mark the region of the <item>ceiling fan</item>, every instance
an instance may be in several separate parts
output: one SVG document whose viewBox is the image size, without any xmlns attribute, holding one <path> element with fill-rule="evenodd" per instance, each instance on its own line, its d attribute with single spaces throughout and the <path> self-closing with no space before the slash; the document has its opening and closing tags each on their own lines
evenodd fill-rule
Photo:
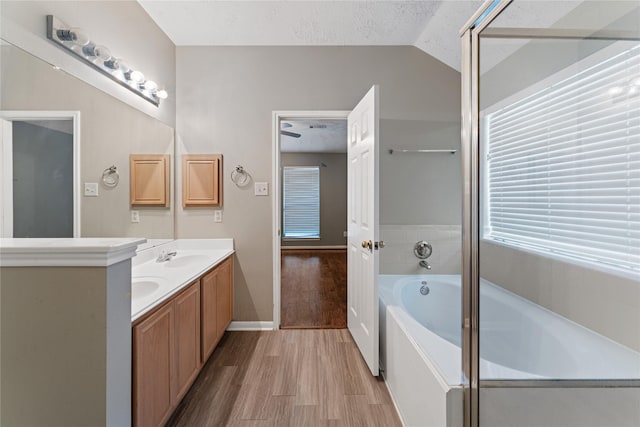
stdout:
<svg viewBox="0 0 640 427">
<path fill-rule="evenodd" d="M 290 123 L 286 122 L 281 122 L 281 127 L 280 134 L 295 138 L 300 138 L 301 134 L 294 132 L 283 130 L 294 126 Z M 327 124 L 310 124 L 308 127 L 309 129 L 323 129 L 327 128 Z M 304 127 L 307 127 L 305 124 Z"/>
<path fill-rule="evenodd" d="M 284 129 L 292 127 L 293 125 L 289 123 L 283 122 L 282 121 L 281 126 L 280 134 L 283 135 L 295 138 L 300 138 L 301 134 L 289 131 L 284 130 Z"/>
</svg>

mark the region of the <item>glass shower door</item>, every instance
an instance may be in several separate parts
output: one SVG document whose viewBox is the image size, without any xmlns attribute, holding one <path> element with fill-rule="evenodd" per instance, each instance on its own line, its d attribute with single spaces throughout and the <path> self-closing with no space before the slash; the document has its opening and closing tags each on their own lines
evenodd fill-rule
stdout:
<svg viewBox="0 0 640 427">
<path fill-rule="evenodd" d="M 585 1 L 545 2 L 514 0 L 477 33 L 477 59 L 477 135 L 474 147 L 477 220 L 474 235 L 476 296 L 479 321 L 476 358 L 479 426 L 493 427 L 508 426 L 640 426 L 640 41 L 640 4 L 636 2 Z"/>
</svg>

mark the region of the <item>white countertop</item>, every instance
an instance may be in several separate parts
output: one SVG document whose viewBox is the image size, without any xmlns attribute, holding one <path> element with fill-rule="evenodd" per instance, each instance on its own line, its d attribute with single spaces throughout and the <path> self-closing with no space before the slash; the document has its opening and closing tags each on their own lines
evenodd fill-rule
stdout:
<svg viewBox="0 0 640 427">
<path fill-rule="evenodd" d="M 138 319 L 189 285 L 196 279 L 234 253 L 233 239 L 181 239 L 142 251 L 133 259 L 132 274 L 132 322 Z M 168 262 L 155 262 L 159 254 L 176 251 L 176 256 Z M 143 287 L 150 284 L 158 287 L 145 294 Z M 141 285 L 140 289 L 137 284 Z"/>
<path fill-rule="evenodd" d="M 138 245 L 146 242 L 145 238 L 0 238 L 0 267 L 48 266 L 107 266 L 117 263 L 135 256 Z"/>
</svg>

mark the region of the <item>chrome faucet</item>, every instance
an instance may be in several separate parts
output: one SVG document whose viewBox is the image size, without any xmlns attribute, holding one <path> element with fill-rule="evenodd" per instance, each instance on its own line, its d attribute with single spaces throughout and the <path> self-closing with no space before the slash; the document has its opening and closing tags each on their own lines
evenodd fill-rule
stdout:
<svg viewBox="0 0 640 427">
<path fill-rule="evenodd" d="M 431 270 L 432 268 L 430 264 L 425 260 L 421 260 L 418 265 L 428 270 Z"/>
<path fill-rule="evenodd" d="M 171 260 L 171 258 L 177 255 L 177 253 L 176 251 L 170 252 L 167 253 L 167 252 L 162 251 L 156 260 L 157 263 L 165 262 Z"/>
</svg>

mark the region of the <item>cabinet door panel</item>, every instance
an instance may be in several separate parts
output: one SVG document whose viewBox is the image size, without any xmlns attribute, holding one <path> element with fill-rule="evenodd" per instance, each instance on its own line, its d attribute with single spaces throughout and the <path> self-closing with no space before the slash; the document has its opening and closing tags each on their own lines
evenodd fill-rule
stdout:
<svg viewBox="0 0 640 427">
<path fill-rule="evenodd" d="M 166 207 L 170 206 L 170 155 L 156 155 L 152 154 L 140 155 L 132 154 L 130 157 L 130 197 L 132 206 L 161 206 Z"/>
<path fill-rule="evenodd" d="M 216 207 L 222 207 L 222 155 L 210 155 L 203 154 L 199 155 L 183 155 L 183 207 L 211 206 Z"/>
<path fill-rule="evenodd" d="M 173 406 L 173 388 L 171 384 L 171 377 L 173 358 L 173 305 L 169 304 L 152 315 L 134 328 L 134 412 L 135 416 L 134 425 L 139 426 L 162 426 L 170 416 Z"/>
<path fill-rule="evenodd" d="M 217 335 L 217 341 L 221 338 L 232 319 L 232 307 L 233 303 L 232 292 L 232 262 L 230 258 L 221 264 L 218 268 L 217 293 L 217 319 L 216 323 Z"/>
<path fill-rule="evenodd" d="M 202 321 L 201 325 L 202 337 L 202 362 L 205 362 L 212 352 L 217 342 L 217 329 L 216 325 L 217 317 L 217 293 L 218 271 L 219 270 L 215 269 L 207 274 L 201 279 L 201 297 Z"/>
<path fill-rule="evenodd" d="M 175 374 L 176 388 L 175 403 L 177 404 L 187 391 L 198 373 L 201 366 L 200 349 L 200 283 L 197 282 L 192 285 L 175 299 L 175 353 L 176 357 L 175 366 Z"/>
</svg>

